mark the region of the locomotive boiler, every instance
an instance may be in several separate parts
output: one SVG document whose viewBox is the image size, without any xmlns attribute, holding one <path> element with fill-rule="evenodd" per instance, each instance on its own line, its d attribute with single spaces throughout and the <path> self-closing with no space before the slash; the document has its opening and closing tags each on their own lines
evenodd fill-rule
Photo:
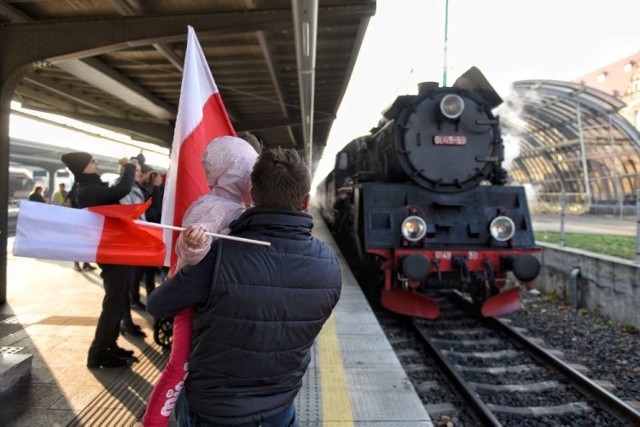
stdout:
<svg viewBox="0 0 640 427">
<path fill-rule="evenodd" d="M 383 114 L 379 124 L 370 134 L 351 141 L 336 156 L 335 168 L 317 188 L 317 197 L 322 215 L 339 240 L 352 242 L 359 261 L 376 269 L 384 278 L 380 296 L 383 307 L 402 314 L 433 319 L 439 316 L 438 303 L 427 295 L 429 289 L 459 289 L 468 293 L 486 317 L 507 313 L 519 308 L 518 289 L 504 291 L 507 273 L 511 272 L 520 281 L 529 282 L 537 276 L 540 269 L 524 187 L 507 185 L 507 172 L 503 169 L 504 149 L 498 118 L 491 111 L 503 101 L 476 67 L 472 67 L 450 87 L 438 87 L 437 83 L 420 83 L 418 95 L 399 96 Z"/>
</svg>

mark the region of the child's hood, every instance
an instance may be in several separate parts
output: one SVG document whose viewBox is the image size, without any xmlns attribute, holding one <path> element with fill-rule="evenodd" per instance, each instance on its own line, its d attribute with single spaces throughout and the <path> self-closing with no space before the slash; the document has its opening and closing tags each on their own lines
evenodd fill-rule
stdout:
<svg viewBox="0 0 640 427">
<path fill-rule="evenodd" d="M 229 136 L 224 136 L 215 139 L 208 144 L 202 156 L 202 163 L 207 179 L 209 187 L 213 189 L 224 190 L 231 195 L 239 197 L 242 200 L 250 200 L 250 176 L 258 155 L 254 149 L 244 140 L 240 138 Z"/>
</svg>

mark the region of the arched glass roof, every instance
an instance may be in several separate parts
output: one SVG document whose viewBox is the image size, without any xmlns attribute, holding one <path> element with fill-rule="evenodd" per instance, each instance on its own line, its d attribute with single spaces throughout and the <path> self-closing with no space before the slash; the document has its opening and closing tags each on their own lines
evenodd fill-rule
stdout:
<svg viewBox="0 0 640 427">
<path fill-rule="evenodd" d="M 621 207 L 626 204 L 635 203 L 636 191 L 640 190 L 638 175 L 640 171 L 640 133 L 617 112 L 627 105 L 617 98 L 587 86 L 569 82 L 545 80 L 527 80 L 513 83 L 513 93 L 500 108 L 499 112 L 506 143 L 519 143 L 519 154 L 508 167 L 510 176 L 515 182 L 532 184 L 538 202 L 559 206 L 561 194 L 565 192 L 570 203 L 582 205 L 586 209 L 595 210 L 604 206 Z"/>
</svg>

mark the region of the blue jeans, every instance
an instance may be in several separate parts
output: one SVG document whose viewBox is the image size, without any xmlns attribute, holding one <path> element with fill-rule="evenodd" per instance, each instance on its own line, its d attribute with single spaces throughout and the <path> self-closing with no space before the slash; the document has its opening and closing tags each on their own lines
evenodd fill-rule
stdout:
<svg viewBox="0 0 640 427">
<path fill-rule="evenodd" d="M 208 422 L 189 410 L 188 403 L 186 399 L 186 394 L 183 389 L 176 402 L 175 413 L 177 420 L 178 427 L 231 427 L 228 425 L 213 424 Z M 235 425 L 232 427 L 299 427 L 295 417 L 295 407 L 293 402 L 289 406 L 282 411 L 268 418 L 251 423 L 239 425 Z"/>
</svg>

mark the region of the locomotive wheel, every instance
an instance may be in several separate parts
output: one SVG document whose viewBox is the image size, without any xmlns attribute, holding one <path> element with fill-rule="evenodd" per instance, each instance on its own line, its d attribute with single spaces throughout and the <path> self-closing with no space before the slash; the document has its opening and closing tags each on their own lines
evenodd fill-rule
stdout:
<svg viewBox="0 0 640 427">
<path fill-rule="evenodd" d="M 170 318 L 165 318 L 156 320 L 154 324 L 154 341 L 163 348 L 167 349 L 171 348 L 173 340 L 173 330 L 174 318 L 172 317 Z"/>
</svg>

